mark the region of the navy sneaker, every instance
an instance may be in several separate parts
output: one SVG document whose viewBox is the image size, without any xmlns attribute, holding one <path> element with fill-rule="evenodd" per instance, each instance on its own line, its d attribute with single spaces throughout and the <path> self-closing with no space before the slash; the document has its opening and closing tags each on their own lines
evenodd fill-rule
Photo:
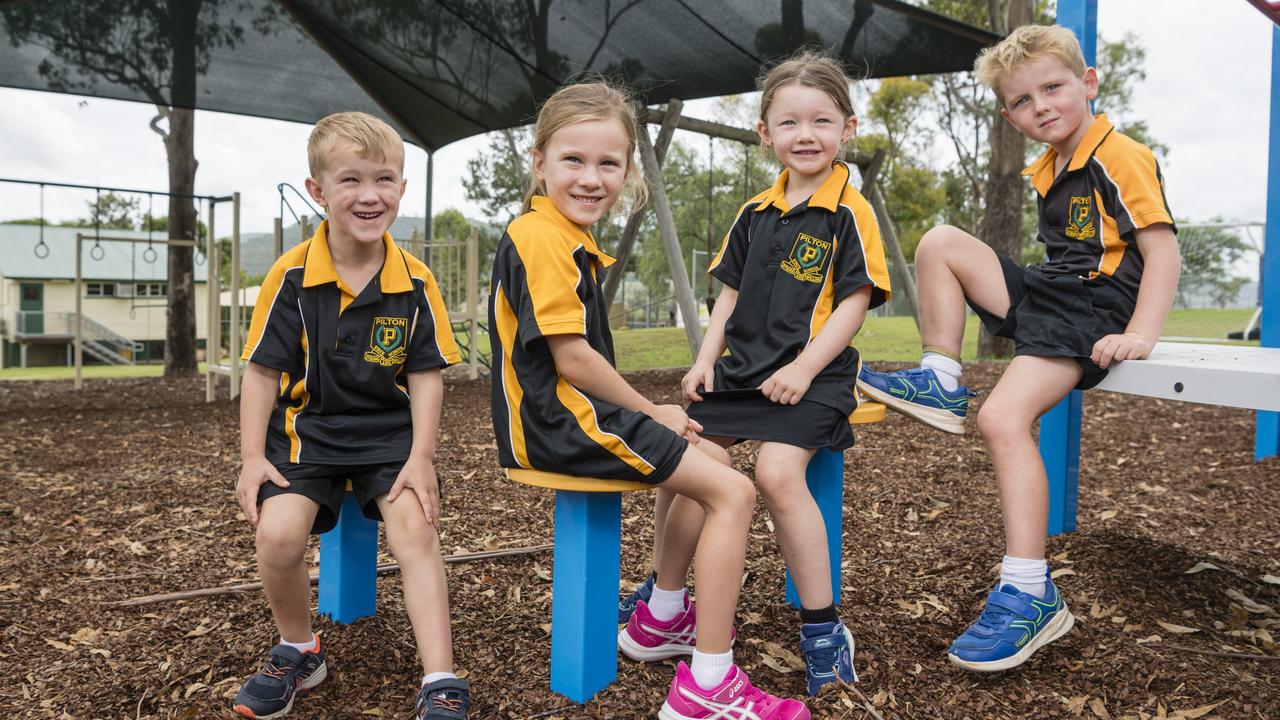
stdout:
<svg viewBox="0 0 1280 720">
<path fill-rule="evenodd" d="M 418 694 L 415 709 L 415 720 L 466 720 L 470 694 L 469 681 L 459 678 L 445 678 L 423 686 Z"/>
<path fill-rule="evenodd" d="M 624 624 L 628 622 L 639 600 L 648 602 L 651 597 L 657 574 L 651 573 L 639 587 L 629 595 L 618 602 L 618 624 Z"/>
<path fill-rule="evenodd" d="M 952 391 L 947 391 L 940 385 L 934 370 L 918 368 L 882 374 L 863 366 L 859 373 L 856 386 L 866 396 L 894 410 L 940 430 L 955 434 L 963 434 L 970 393 L 963 385 Z"/>
<path fill-rule="evenodd" d="M 954 664 L 967 669 L 980 672 L 992 672 L 1010 669 L 1022 664 L 1038 649 L 1062 636 L 1072 628 L 1074 619 L 1056 587 L 1046 574 L 1046 592 L 1042 598 L 1018 590 L 1011 585 L 1005 585 L 991 592 L 981 615 L 967 630 L 954 641 L 948 652 L 948 659 Z"/>
<path fill-rule="evenodd" d="M 858 678 L 853 666 L 854 642 L 852 635 L 842 622 L 803 624 L 801 630 L 801 644 L 806 666 L 807 689 L 810 696 L 816 696 L 823 685 L 831 683 L 848 683 L 857 682 Z"/>
<path fill-rule="evenodd" d="M 315 651 L 302 652 L 285 644 L 277 644 L 270 650 L 268 659 L 262 670 L 246 681 L 233 701 L 233 711 L 244 717 L 265 720 L 283 717 L 290 711 L 297 693 L 315 687 L 328 676 L 323 652 L 317 637 Z"/>
</svg>

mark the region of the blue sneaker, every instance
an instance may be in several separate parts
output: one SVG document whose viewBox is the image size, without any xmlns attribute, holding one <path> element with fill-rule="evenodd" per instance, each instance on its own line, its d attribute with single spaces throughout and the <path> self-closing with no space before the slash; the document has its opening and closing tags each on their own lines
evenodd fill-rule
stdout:
<svg viewBox="0 0 1280 720">
<path fill-rule="evenodd" d="M 618 624 L 624 624 L 628 622 L 637 605 L 637 601 L 643 600 L 647 603 L 651 597 L 657 574 L 651 573 L 639 587 L 629 595 L 618 602 Z"/>
<path fill-rule="evenodd" d="M 1062 636 L 1073 627 L 1074 619 L 1053 582 L 1046 577 L 1046 590 L 1043 599 L 1021 591 L 1010 585 L 1005 585 L 989 594 L 985 608 L 978 619 L 954 641 L 948 652 L 948 659 L 954 664 L 967 669 L 980 672 L 992 672 L 1011 669 L 1025 662 L 1036 650 Z"/>
<path fill-rule="evenodd" d="M 854 640 L 848 628 L 840 622 L 828 623 L 804 624 L 801 629 L 801 646 L 806 665 L 807 690 L 810 696 L 816 696 L 823 685 L 831 683 L 848 683 L 857 682 L 858 678 L 853 666 Z"/>
<path fill-rule="evenodd" d="M 856 388 L 871 399 L 881 403 L 891 409 L 938 429 L 955 434 L 965 434 L 964 424 L 969 401 L 969 391 L 964 385 L 951 392 L 942 388 L 933 370 L 918 368 L 888 373 L 877 372 L 862 366 L 856 382 Z"/>
</svg>

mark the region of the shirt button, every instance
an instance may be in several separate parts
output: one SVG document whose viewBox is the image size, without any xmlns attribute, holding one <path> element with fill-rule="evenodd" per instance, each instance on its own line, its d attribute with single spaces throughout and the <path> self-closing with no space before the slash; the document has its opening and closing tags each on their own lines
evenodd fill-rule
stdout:
<svg viewBox="0 0 1280 720">
<path fill-rule="evenodd" d="M 343 338 L 343 343 L 346 344 L 351 344 L 351 339 L 349 336 Z"/>
<path fill-rule="evenodd" d="M 789 219 L 785 218 L 781 220 L 781 224 L 785 225 L 789 224 Z"/>
<path fill-rule="evenodd" d="M 773 248 L 775 250 L 781 250 L 782 248 L 781 244 L 775 244 Z"/>
</svg>

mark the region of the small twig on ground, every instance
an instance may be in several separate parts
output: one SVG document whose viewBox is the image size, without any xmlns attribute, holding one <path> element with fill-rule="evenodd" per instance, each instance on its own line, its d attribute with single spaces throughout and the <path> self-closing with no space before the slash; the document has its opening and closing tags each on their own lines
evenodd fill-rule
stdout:
<svg viewBox="0 0 1280 720">
<path fill-rule="evenodd" d="M 261 581 L 240 584 L 142 596 L 119 601 L 113 601 L 102 603 L 108 606 L 139 606 L 179 600 L 226 595 L 262 589 Z M 530 554 L 547 551 L 554 547 L 551 543 L 536 546 L 451 555 L 443 557 L 444 563 L 457 563 L 517 555 Z M 386 563 L 377 565 L 376 574 L 381 575 L 397 571 L 399 567 L 398 563 Z M 319 573 L 310 573 L 310 584 L 318 583 Z"/>
<path fill-rule="evenodd" d="M 1280 661 L 1280 655 L 1258 655 L 1243 653 L 1235 653 L 1209 650 L 1174 644 L 1161 643 L 1157 646 L 1142 645 L 1138 646 L 1155 653 L 1156 649 L 1167 649 L 1222 658 L 1264 661 Z"/>
<path fill-rule="evenodd" d="M 566 709 L 562 707 L 557 707 L 542 712 L 527 716 L 528 720 L 533 720 L 537 718 L 547 717 L 563 711 Z"/>
<path fill-rule="evenodd" d="M 879 713 L 871 702 L 861 690 L 851 685 L 846 684 L 860 699 L 865 709 L 877 720 L 885 720 L 883 716 Z"/>
</svg>

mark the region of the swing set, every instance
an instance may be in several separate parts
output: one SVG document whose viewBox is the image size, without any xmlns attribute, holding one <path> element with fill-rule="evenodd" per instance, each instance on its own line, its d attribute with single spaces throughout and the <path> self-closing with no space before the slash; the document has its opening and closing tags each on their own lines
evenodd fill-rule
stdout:
<svg viewBox="0 0 1280 720">
<path fill-rule="evenodd" d="M 239 385 L 239 363 L 221 363 L 220 282 L 218 271 L 218 245 L 214 231 L 215 210 L 220 203 L 232 203 L 232 317 L 238 317 L 240 196 L 238 192 L 223 196 L 208 195 L 11 178 L 0 178 L 0 182 L 38 187 L 39 201 L 38 236 L 32 252 L 40 260 L 48 259 L 53 252 L 45 237 L 45 188 L 59 188 L 94 191 L 95 197 L 92 234 L 80 232 L 75 235 L 75 263 L 73 328 L 74 386 L 77 390 L 83 387 L 83 360 L 87 325 L 99 326 L 95 331 L 112 335 L 117 342 L 130 344 L 130 353 L 137 354 L 139 345 L 84 317 L 82 304 L 86 291 L 84 276 L 84 243 L 91 240 L 88 252 L 90 261 L 101 262 L 107 258 L 103 242 L 130 243 L 129 317 L 134 318 L 138 309 L 168 307 L 168 302 L 139 302 L 139 298 L 159 297 L 155 283 L 138 281 L 138 245 L 145 245 L 140 256 L 144 263 L 154 265 L 159 259 L 158 244 L 167 248 L 192 247 L 196 264 L 208 264 L 207 278 L 206 399 L 212 401 L 215 388 L 214 375 L 229 375 L 233 389 Z M 154 198 L 154 196 L 188 198 L 198 203 L 197 218 L 206 213 L 207 236 L 204 240 L 181 238 L 156 238 L 154 228 Z M 103 191 L 148 197 L 147 237 L 103 235 L 101 201 Z M 238 323 L 231 322 L 230 347 L 236 348 L 241 341 Z"/>
</svg>

